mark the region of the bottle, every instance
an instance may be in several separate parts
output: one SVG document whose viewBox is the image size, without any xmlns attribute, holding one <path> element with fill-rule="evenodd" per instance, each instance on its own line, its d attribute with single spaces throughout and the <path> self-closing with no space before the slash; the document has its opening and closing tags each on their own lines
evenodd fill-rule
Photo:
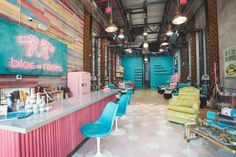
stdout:
<svg viewBox="0 0 236 157">
<path fill-rule="evenodd" d="M 8 94 L 7 96 L 7 100 L 8 112 L 12 112 L 13 106 L 13 98 L 12 94 Z"/>
</svg>

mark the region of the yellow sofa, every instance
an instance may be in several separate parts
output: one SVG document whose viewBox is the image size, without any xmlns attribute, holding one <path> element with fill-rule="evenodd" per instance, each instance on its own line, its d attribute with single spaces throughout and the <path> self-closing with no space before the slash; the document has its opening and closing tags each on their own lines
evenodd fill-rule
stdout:
<svg viewBox="0 0 236 157">
<path fill-rule="evenodd" d="M 167 113 L 167 120 L 170 121 L 171 121 L 184 124 L 187 122 L 191 121 L 192 122 L 197 120 L 198 115 L 200 103 L 200 93 L 199 89 L 192 87 L 184 87 L 179 90 L 179 95 L 176 97 L 169 100 L 169 103 Z"/>
</svg>

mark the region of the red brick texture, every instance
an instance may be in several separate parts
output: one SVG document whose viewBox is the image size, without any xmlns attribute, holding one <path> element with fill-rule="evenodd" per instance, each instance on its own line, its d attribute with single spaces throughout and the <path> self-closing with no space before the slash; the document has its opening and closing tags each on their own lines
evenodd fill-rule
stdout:
<svg viewBox="0 0 236 157">
<path fill-rule="evenodd" d="M 187 54 L 187 50 L 184 46 L 181 51 L 181 82 L 186 83 L 187 82 L 188 72 L 188 67 L 187 69 L 188 65 Z"/>
<path fill-rule="evenodd" d="M 100 83 L 102 88 L 105 84 L 105 69 L 106 71 L 105 62 L 106 62 L 105 58 L 106 56 L 105 55 L 105 51 L 107 43 L 107 40 L 103 38 L 102 40 L 101 38 L 101 58 L 100 63 L 101 67 L 100 65 L 101 70 L 100 68 L 101 76 L 101 82 Z"/>
<path fill-rule="evenodd" d="M 218 39 L 218 31 L 217 14 L 217 0 L 208 0 L 208 11 L 207 9 L 208 17 L 208 22 L 207 20 L 208 26 L 207 28 L 208 32 L 208 46 L 209 70 L 212 71 L 214 66 L 214 61 L 219 67 L 219 56 Z M 219 69 L 217 69 L 217 75 L 219 78 Z"/>
<path fill-rule="evenodd" d="M 111 78 L 112 79 L 110 79 L 113 84 L 114 82 L 114 57 L 115 59 L 114 54 L 114 48 L 111 48 L 110 51 L 110 72 L 111 76 L 110 74 Z"/>
<path fill-rule="evenodd" d="M 91 45 L 90 47 L 91 43 L 91 38 L 90 33 L 91 35 L 90 24 L 90 19 L 91 17 L 89 13 L 85 10 L 84 13 L 84 26 L 83 43 L 83 67 L 84 71 L 90 72 L 90 74 L 92 69 L 91 64 Z"/>
<path fill-rule="evenodd" d="M 197 71 L 196 66 L 197 68 L 196 61 L 196 34 L 195 32 L 191 32 L 189 35 L 189 39 L 190 51 L 190 56 L 189 56 L 191 59 L 191 65 L 190 63 L 191 67 L 190 67 L 191 69 L 191 83 L 194 84 L 197 82 Z M 194 30 L 195 28 L 195 17 L 192 17 L 190 21 L 189 22 L 189 28 L 190 30 Z"/>
</svg>

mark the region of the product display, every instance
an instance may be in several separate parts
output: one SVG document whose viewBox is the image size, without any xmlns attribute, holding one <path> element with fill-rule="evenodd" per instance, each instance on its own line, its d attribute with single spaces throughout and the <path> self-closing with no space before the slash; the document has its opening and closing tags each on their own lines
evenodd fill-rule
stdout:
<svg viewBox="0 0 236 157">
<path fill-rule="evenodd" d="M 189 131 L 196 134 L 208 140 L 222 148 L 233 153 L 234 154 L 236 154 L 236 130 L 235 128 L 216 121 L 213 121 L 210 123 L 203 120 L 199 119 L 199 123 L 188 126 Z M 188 138 L 186 139 L 190 140 L 192 139 Z"/>
</svg>

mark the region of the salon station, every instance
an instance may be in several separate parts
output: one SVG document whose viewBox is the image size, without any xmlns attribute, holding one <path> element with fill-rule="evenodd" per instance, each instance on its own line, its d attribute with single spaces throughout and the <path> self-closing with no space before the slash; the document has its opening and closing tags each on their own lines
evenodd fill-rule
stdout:
<svg viewBox="0 0 236 157">
<path fill-rule="evenodd" d="M 0 138 L 0 157 L 172 157 L 236 157 L 236 20 L 236 0 L 231 0 L 0 0 Z"/>
</svg>

